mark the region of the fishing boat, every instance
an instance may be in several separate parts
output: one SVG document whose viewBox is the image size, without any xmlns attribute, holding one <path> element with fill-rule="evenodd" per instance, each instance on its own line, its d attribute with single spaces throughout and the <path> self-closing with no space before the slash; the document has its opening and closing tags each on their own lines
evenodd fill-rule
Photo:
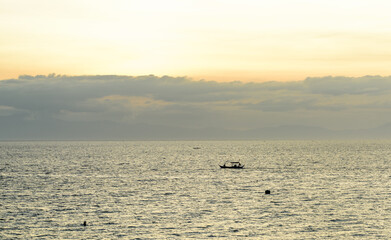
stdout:
<svg viewBox="0 0 391 240">
<path fill-rule="evenodd" d="M 222 168 L 230 168 L 241 169 L 245 166 L 239 162 L 225 162 L 224 165 L 219 165 L 221 169 Z"/>
</svg>

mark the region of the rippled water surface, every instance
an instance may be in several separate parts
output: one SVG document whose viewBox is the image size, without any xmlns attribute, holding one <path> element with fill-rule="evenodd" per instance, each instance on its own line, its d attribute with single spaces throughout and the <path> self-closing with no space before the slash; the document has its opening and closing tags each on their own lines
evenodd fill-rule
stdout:
<svg viewBox="0 0 391 240">
<path fill-rule="evenodd" d="M 0 239 L 7 239 L 158 239 L 245 239 L 391 239 L 391 141 L 301 141 L 197 142 L 185 141 L 181 142 L 0 142 Z M 244 169 L 220 169 L 218 164 L 239 160 L 246 165 Z M 267 189 L 271 191 L 270 195 L 264 194 Z"/>
</svg>

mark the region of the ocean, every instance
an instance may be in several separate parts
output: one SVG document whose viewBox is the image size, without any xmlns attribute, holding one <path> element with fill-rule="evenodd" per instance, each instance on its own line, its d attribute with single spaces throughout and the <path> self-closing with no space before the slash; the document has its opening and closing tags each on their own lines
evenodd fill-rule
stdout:
<svg viewBox="0 0 391 240">
<path fill-rule="evenodd" d="M 391 140 L 367 141 L 115 141 L 111 142 L 95 141 L 0 142 L 0 239 L 214 239 L 391 239 Z M 226 161 L 239 161 L 245 165 L 244 169 L 220 169 L 219 165 Z M 265 190 L 270 190 L 270 194 L 265 194 Z"/>
</svg>

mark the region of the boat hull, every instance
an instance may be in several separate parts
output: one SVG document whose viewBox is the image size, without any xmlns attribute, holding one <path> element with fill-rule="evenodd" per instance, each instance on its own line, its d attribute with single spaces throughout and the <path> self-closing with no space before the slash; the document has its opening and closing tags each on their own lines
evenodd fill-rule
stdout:
<svg viewBox="0 0 391 240">
<path fill-rule="evenodd" d="M 218 165 L 221 167 L 219 168 L 223 168 L 238 169 L 243 169 L 244 165 L 240 166 L 224 166 Z"/>
</svg>

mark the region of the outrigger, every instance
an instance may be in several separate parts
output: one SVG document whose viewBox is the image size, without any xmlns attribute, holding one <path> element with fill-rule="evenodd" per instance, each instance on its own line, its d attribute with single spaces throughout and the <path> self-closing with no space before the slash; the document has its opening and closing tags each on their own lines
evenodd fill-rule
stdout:
<svg viewBox="0 0 391 240">
<path fill-rule="evenodd" d="M 221 169 L 222 168 L 231 168 L 240 169 L 244 167 L 244 165 L 243 165 L 239 162 L 228 162 L 224 163 L 224 165 L 219 165 Z"/>
</svg>

